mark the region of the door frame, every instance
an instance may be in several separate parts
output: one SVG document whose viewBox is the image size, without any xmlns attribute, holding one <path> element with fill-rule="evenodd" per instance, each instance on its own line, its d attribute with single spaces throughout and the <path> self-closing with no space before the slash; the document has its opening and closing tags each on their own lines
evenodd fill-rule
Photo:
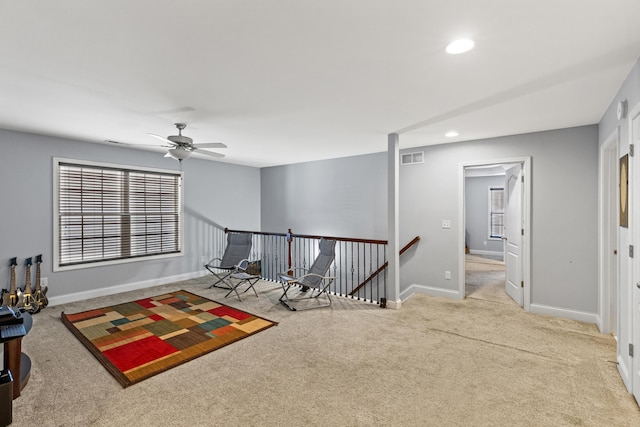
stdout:
<svg viewBox="0 0 640 427">
<path fill-rule="evenodd" d="M 469 167 L 486 166 L 498 164 L 517 163 L 522 164 L 522 169 L 524 180 L 522 199 L 522 218 L 524 234 L 522 241 L 522 278 L 524 282 L 523 297 L 523 307 L 525 311 L 530 311 L 531 299 L 531 215 L 532 179 L 531 156 L 523 157 L 499 158 L 482 161 L 460 163 L 458 177 L 459 175 L 458 223 L 461 224 L 458 231 L 458 273 L 459 281 L 458 294 L 460 299 L 465 299 L 465 229 L 466 225 L 465 210 L 465 169 Z"/>
<path fill-rule="evenodd" d="M 631 374 L 629 380 L 632 392 L 638 404 L 640 404 L 640 356 L 638 352 L 640 348 L 640 288 L 640 259 L 637 255 L 629 259 L 630 272 L 627 285 L 630 289 L 630 308 L 628 324 L 630 324 L 629 343 L 633 345 L 635 354 L 631 357 L 630 363 Z M 637 197 L 637 190 L 640 186 L 640 160 L 637 153 L 629 158 L 628 178 L 629 182 L 628 194 L 629 224 L 629 244 L 638 248 L 640 239 L 640 227 L 638 223 L 640 219 L 640 197 Z M 640 102 L 629 113 L 627 117 L 628 125 L 628 143 L 637 147 L 640 143 L 640 136 L 634 132 L 634 120 L 640 120 Z"/>
<path fill-rule="evenodd" d="M 618 185 L 619 169 L 619 143 L 620 133 L 617 127 L 615 131 L 607 138 L 600 148 L 599 177 L 599 254 L 599 289 L 600 297 L 598 326 L 601 333 L 618 333 L 619 316 L 620 312 L 619 301 L 619 263 L 620 254 L 612 257 L 613 252 L 618 250 L 619 239 L 618 232 L 618 211 L 619 189 Z M 616 319 L 611 319 L 615 313 Z M 612 310 L 612 305 L 616 306 Z"/>
</svg>

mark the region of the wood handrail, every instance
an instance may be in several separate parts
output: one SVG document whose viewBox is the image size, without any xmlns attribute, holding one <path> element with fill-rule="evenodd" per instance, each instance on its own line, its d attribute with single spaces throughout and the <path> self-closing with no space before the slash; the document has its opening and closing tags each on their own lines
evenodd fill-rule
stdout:
<svg viewBox="0 0 640 427">
<path fill-rule="evenodd" d="M 287 236 L 287 233 L 282 233 L 262 232 L 255 231 L 239 230 L 234 230 L 226 228 L 224 230 L 225 234 L 230 232 L 237 233 L 248 233 L 260 235 L 268 235 L 283 236 Z"/>
<path fill-rule="evenodd" d="M 413 239 L 399 251 L 399 255 L 401 255 L 412 246 L 420 240 L 420 236 L 417 236 Z"/>
<path fill-rule="evenodd" d="M 373 280 L 373 278 L 383 271 L 388 265 L 388 261 L 387 261 L 381 266 L 373 273 L 359 285 L 353 290 L 348 295 L 353 296 L 354 294 L 368 283 Z M 412 240 L 399 251 L 399 255 L 401 255 L 412 246 L 420 240 L 420 236 L 417 236 Z"/>
<path fill-rule="evenodd" d="M 281 233 L 263 232 L 240 230 L 233 230 L 225 228 L 225 233 L 233 232 L 240 233 L 251 233 L 259 235 L 289 236 L 293 238 L 300 238 L 319 239 L 323 238 L 332 240 L 348 242 L 361 243 L 380 244 L 384 245 L 388 244 L 388 240 L 362 239 L 357 238 L 335 237 L 329 236 L 307 235 L 291 233 Z"/>
</svg>

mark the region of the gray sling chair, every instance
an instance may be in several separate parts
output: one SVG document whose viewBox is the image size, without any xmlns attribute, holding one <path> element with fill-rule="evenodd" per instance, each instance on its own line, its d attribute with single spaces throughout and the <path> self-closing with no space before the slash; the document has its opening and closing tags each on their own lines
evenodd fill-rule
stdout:
<svg viewBox="0 0 640 427">
<path fill-rule="evenodd" d="M 319 243 L 320 252 L 311 266 L 308 270 L 292 267 L 292 270 L 302 270 L 304 274 L 296 277 L 283 272 L 278 274 L 283 290 L 283 295 L 279 298 L 279 302 L 292 311 L 315 308 L 326 307 L 331 305 L 331 299 L 329 293 L 329 287 L 335 278 L 326 275 L 335 257 L 335 249 L 336 241 L 322 238 Z M 312 300 L 319 301 L 319 297 L 324 294 L 328 302 L 321 305 L 315 304 L 296 304 L 303 300 Z M 290 292 L 294 292 L 297 288 L 298 294 L 294 297 L 290 297 Z M 297 305 L 297 308 L 291 304 Z"/>
<path fill-rule="evenodd" d="M 239 299 L 241 300 L 237 287 L 245 281 L 250 285 L 243 293 L 252 288 L 257 297 L 257 293 L 253 286 L 254 283 L 248 280 L 241 280 L 235 283 L 231 280 L 234 276 L 245 272 L 249 262 L 249 257 L 252 245 L 252 233 L 243 233 L 229 232 L 227 235 L 227 245 L 222 258 L 212 258 L 204 267 L 218 280 L 209 287 L 216 287 L 230 290 L 225 296 L 226 298 L 231 292 L 235 292 Z"/>
</svg>

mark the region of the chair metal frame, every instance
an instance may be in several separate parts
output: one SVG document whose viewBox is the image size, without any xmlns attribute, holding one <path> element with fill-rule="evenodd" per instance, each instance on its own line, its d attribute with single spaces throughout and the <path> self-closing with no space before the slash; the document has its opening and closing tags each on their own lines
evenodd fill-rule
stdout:
<svg viewBox="0 0 640 427">
<path fill-rule="evenodd" d="M 234 233 L 230 232 L 227 236 L 227 245 L 222 258 L 216 257 L 207 262 L 204 266 L 218 280 L 208 287 L 213 289 L 213 287 L 234 290 L 238 285 L 229 280 L 234 273 L 245 272 L 249 263 L 249 255 L 251 250 L 253 233 Z M 238 246 L 244 246 L 239 253 L 236 248 Z M 220 283 L 224 285 L 217 285 Z"/>
<path fill-rule="evenodd" d="M 229 280 L 232 284 L 231 288 L 224 297 L 227 298 L 233 291 L 241 302 L 242 300 L 238 291 L 239 287 L 246 282 L 249 286 L 242 292 L 242 294 L 246 293 L 249 289 L 252 289 L 257 298 L 258 294 L 254 286 L 260 279 L 260 276 L 256 275 L 252 275 L 245 272 L 237 272 L 233 273 L 229 276 Z M 233 280 L 237 281 L 233 284 Z"/>
<path fill-rule="evenodd" d="M 282 286 L 283 292 L 279 299 L 280 303 L 290 310 L 294 311 L 327 307 L 331 305 L 332 301 L 330 297 L 329 287 L 335 280 L 335 276 L 325 276 L 335 258 L 335 247 L 336 241 L 328 239 L 322 238 L 319 243 L 320 251 L 316 259 L 309 269 L 296 267 L 292 267 L 290 271 L 302 270 L 306 273 L 298 277 L 294 277 L 288 273 L 279 273 L 278 276 Z M 326 295 L 327 303 L 319 305 L 302 308 L 297 308 L 292 305 L 303 300 L 318 300 L 321 295 Z M 295 286 L 300 288 L 299 295 L 292 297 L 288 294 Z M 325 262 L 325 266 L 318 267 L 318 262 Z"/>
</svg>

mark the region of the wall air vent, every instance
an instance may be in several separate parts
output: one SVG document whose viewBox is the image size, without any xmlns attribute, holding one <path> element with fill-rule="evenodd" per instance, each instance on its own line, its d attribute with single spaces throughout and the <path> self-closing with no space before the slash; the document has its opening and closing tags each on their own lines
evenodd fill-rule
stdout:
<svg viewBox="0 0 640 427">
<path fill-rule="evenodd" d="M 424 163 L 424 152 L 422 151 L 420 152 L 407 153 L 401 154 L 401 165 L 421 164 Z"/>
</svg>

